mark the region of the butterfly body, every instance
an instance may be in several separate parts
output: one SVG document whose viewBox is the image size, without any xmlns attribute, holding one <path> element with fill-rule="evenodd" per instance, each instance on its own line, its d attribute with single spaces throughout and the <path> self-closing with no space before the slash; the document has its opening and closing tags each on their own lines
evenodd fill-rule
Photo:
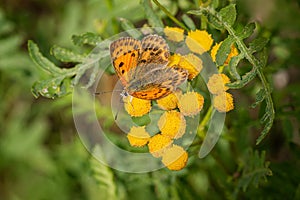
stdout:
<svg viewBox="0 0 300 200">
<path fill-rule="evenodd" d="M 157 35 L 149 35 L 141 41 L 130 37 L 121 38 L 113 42 L 110 47 L 110 51 L 113 65 L 124 87 L 126 93 L 137 98 L 150 100 L 161 98 L 176 90 L 176 88 L 186 80 L 188 74 L 184 69 L 167 66 L 170 53 L 169 52 L 169 47 L 163 38 Z"/>
</svg>

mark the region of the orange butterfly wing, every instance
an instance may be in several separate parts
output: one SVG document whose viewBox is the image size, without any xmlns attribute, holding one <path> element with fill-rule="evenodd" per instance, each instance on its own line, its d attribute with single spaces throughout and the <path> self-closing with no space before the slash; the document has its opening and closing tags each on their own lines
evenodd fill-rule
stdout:
<svg viewBox="0 0 300 200">
<path fill-rule="evenodd" d="M 110 53 L 113 65 L 116 72 L 123 85 L 126 86 L 129 80 L 128 79 L 128 71 L 137 66 L 141 48 L 141 43 L 140 41 L 130 37 L 123 37 L 111 43 L 110 48 Z"/>
</svg>

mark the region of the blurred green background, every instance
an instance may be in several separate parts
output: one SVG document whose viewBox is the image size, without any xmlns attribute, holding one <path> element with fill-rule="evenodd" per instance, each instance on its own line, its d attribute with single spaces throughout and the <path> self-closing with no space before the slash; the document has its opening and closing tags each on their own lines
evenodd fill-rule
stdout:
<svg viewBox="0 0 300 200">
<path fill-rule="evenodd" d="M 188 167 L 179 172 L 172 172 L 165 169 L 145 174 L 129 174 L 112 170 L 93 161 L 78 137 L 73 123 L 71 105 L 72 95 L 53 100 L 44 98 L 35 99 L 31 93 L 31 85 L 40 78 L 40 72 L 30 59 L 27 50 L 27 40 L 33 40 L 38 44 L 43 54 L 62 67 L 71 67 L 64 63 L 59 63 L 48 53 L 51 46 L 55 44 L 78 51 L 87 51 L 73 46 L 70 36 L 87 32 L 99 33 L 104 39 L 122 31 L 118 18 L 128 19 L 138 27 L 147 22 L 142 1 L 131 0 L 127 1 L 117 0 L 112 1 L 92 0 L 83 1 L 75 0 L 60 1 L 24 0 L 0 0 L 0 118 L 0 199 L 18 200 L 53 199 L 228 199 L 300 199 L 300 137 L 299 133 L 300 103 L 299 55 L 300 49 L 300 15 L 299 0 L 255 0 L 237 1 L 238 21 L 245 24 L 250 21 L 259 21 L 262 34 L 270 38 L 268 67 L 264 70 L 272 85 L 276 116 L 275 122 L 268 136 L 260 145 L 256 146 L 255 141 L 259 134 L 261 126 L 258 117 L 262 111 L 258 108 L 251 110 L 250 106 L 254 101 L 254 92 L 259 83 L 255 80 L 244 88 L 233 92 L 236 109 L 227 115 L 226 126 L 221 139 L 210 156 L 202 160 L 195 156 L 190 158 Z M 196 9 L 200 1 L 186 0 L 180 1 L 162 0 L 161 3 L 179 19 L 188 10 Z M 272 171 L 272 176 L 268 176 L 262 181 L 258 173 L 264 173 L 269 167 Z M 172 24 L 161 11 L 156 10 L 170 27 Z M 221 6 L 229 3 L 220 0 Z M 254 167 L 246 170 L 252 163 Z M 270 161 L 269 166 L 265 162 Z"/>
</svg>

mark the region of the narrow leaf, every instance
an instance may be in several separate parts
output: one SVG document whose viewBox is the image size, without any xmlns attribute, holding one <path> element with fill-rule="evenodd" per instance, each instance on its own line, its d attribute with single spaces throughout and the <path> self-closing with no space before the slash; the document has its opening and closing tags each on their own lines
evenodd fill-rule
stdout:
<svg viewBox="0 0 300 200">
<path fill-rule="evenodd" d="M 95 46 L 101 42 L 102 40 L 102 38 L 97 34 L 89 32 L 79 35 L 73 35 L 72 37 L 72 41 L 75 45 L 80 46 L 84 46 L 82 45 L 86 44 L 90 45 Z"/>
<path fill-rule="evenodd" d="M 221 9 L 219 13 L 222 19 L 223 24 L 224 23 L 227 23 L 228 25 L 233 26 L 234 22 L 235 24 L 236 16 L 236 11 L 235 4 L 231 4 L 226 7 Z"/>
<path fill-rule="evenodd" d="M 252 104 L 251 107 L 254 108 L 259 104 L 265 99 L 265 90 L 264 89 L 260 89 L 256 94 L 256 98 L 255 103 Z"/>
<path fill-rule="evenodd" d="M 231 50 L 231 47 L 234 41 L 234 38 L 232 36 L 228 36 L 222 43 L 216 55 L 216 62 L 218 66 L 219 66 L 223 65 L 227 58 Z"/>
<path fill-rule="evenodd" d="M 265 47 L 269 40 L 268 38 L 260 37 L 256 38 L 249 44 L 249 49 L 251 53 L 258 52 L 260 51 Z"/>
<path fill-rule="evenodd" d="M 230 59 L 229 65 L 230 71 L 229 71 L 232 76 L 237 80 L 241 80 L 241 78 L 238 72 L 237 71 L 237 67 L 241 59 L 242 60 L 244 58 L 244 54 L 242 53 L 241 53 L 237 56 L 235 56 Z"/>
<path fill-rule="evenodd" d="M 248 24 L 240 31 L 239 31 L 236 33 L 237 35 L 240 39 L 244 39 L 247 38 L 253 34 L 255 27 L 256 29 L 256 24 L 254 23 L 250 23 Z"/>
<path fill-rule="evenodd" d="M 121 27 L 131 36 L 135 38 L 140 38 L 142 35 L 130 21 L 124 18 L 119 18 L 120 24 L 121 22 Z"/>
<path fill-rule="evenodd" d="M 29 40 L 28 43 L 28 48 L 29 54 L 34 63 L 41 69 L 45 71 L 50 74 L 61 74 L 63 70 L 59 68 L 45 57 L 41 54 L 38 47 L 33 41 Z"/>
<path fill-rule="evenodd" d="M 235 81 L 236 82 L 226 84 L 226 86 L 227 86 L 232 89 L 238 89 L 243 87 L 256 77 L 256 72 L 257 74 L 256 70 L 251 70 L 251 71 L 247 73 L 244 76 L 243 75 L 241 80 Z"/>
<path fill-rule="evenodd" d="M 196 26 L 194 22 L 188 15 L 184 14 L 183 16 L 182 14 L 182 19 L 185 24 L 187 25 L 190 30 L 195 30 L 196 28 Z"/>
<path fill-rule="evenodd" d="M 163 27 L 163 24 L 160 18 L 155 12 L 152 7 L 151 2 L 152 1 L 147 0 L 143 0 L 142 5 L 143 5 L 146 17 L 147 18 L 150 25 L 150 26 L 155 27 Z"/>
<path fill-rule="evenodd" d="M 57 59 L 63 62 L 82 62 L 84 61 L 86 57 L 80 54 L 76 54 L 76 53 L 68 49 L 60 47 L 56 45 L 54 45 L 51 49 L 50 53 Z"/>
</svg>

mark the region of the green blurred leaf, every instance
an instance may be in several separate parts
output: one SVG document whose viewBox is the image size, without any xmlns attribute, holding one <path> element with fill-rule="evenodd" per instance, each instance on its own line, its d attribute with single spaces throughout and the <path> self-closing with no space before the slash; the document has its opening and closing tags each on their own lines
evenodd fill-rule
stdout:
<svg viewBox="0 0 300 200">
<path fill-rule="evenodd" d="M 93 177 L 96 181 L 100 190 L 102 191 L 102 195 L 101 198 L 106 199 L 110 199 L 112 200 L 117 199 L 116 194 L 116 188 L 113 174 L 109 167 L 100 162 L 97 158 L 103 159 L 103 152 L 100 147 L 101 146 L 96 145 L 93 150 L 93 155 L 97 156 L 95 157 L 91 157 L 90 160 L 90 166 L 93 174 L 92 175 Z"/>
<path fill-rule="evenodd" d="M 230 60 L 229 65 L 230 71 L 229 71 L 232 76 L 237 80 L 241 80 L 241 78 L 238 72 L 237 71 L 237 67 L 239 63 L 244 57 L 243 53 L 239 53 L 239 55 L 237 56 L 232 57 Z"/>
<path fill-rule="evenodd" d="M 86 58 L 86 56 L 79 54 L 75 53 L 75 52 L 65 48 L 60 47 L 56 45 L 55 45 L 51 48 L 50 52 L 56 59 L 61 61 L 64 62 L 83 62 Z"/>
<path fill-rule="evenodd" d="M 160 28 L 164 27 L 164 26 L 160 18 L 155 12 L 152 7 L 151 1 L 149 0 L 142 0 L 142 5 L 143 5 L 146 17 L 147 18 L 149 23 L 151 27 L 162 27 Z"/>
<path fill-rule="evenodd" d="M 183 23 L 184 22 L 190 30 L 195 30 L 196 28 L 196 26 L 194 22 L 188 15 L 184 14 L 182 16 Z"/>
<path fill-rule="evenodd" d="M 41 69 L 50 74 L 60 74 L 64 71 L 63 70 L 59 68 L 45 57 L 41 54 L 38 47 L 33 41 L 29 40 L 28 43 L 28 48 L 29 54 L 34 63 Z"/>
<path fill-rule="evenodd" d="M 141 38 L 142 35 L 130 21 L 124 18 L 119 18 L 119 20 L 123 29 L 126 31 L 127 31 L 128 34 L 134 38 Z"/>
<path fill-rule="evenodd" d="M 242 31 L 237 31 L 237 36 L 242 39 L 243 39 L 247 38 L 253 34 L 255 27 L 256 29 L 256 24 L 254 23 L 250 23 L 248 24 L 244 27 L 240 30 Z"/>
<path fill-rule="evenodd" d="M 75 45 L 80 46 L 82 46 L 86 44 L 94 46 L 97 46 L 102 40 L 101 36 L 100 36 L 97 34 L 89 32 L 85 33 L 84 33 L 80 35 L 73 35 L 72 37 L 72 41 Z"/>
<path fill-rule="evenodd" d="M 219 12 L 219 14 L 221 17 L 223 25 L 225 22 L 227 26 L 230 25 L 228 26 L 233 26 L 235 22 L 236 18 L 236 11 L 235 4 L 232 4 L 228 5 L 229 6 L 222 8 Z"/>
<path fill-rule="evenodd" d="M 254 108 L 259 104 L 265 99 L 265 90 L 264 89 L 260 89 L 256 94 L 256 98 L 255 103 L 252 104 L 251 107 Z"/>
<path fill-rule="evenodd" d="M 234 42 L 234 38 L 233 37 L 229 35 L 222 43 L 219 48 L 216 55 L 216 62 L 218 66 L 219 66 L 223 65 L 227 58 L 231 50 L 231 47 Z"/>
<path fill-rule="evenodd" d="M 255 38 L 249 45 L 249 49 L 251 53 L 258 52 L 262 50 L 266 45 L 269 41 L 269 39 L 267 38 L 261 37 L 257 37 L 259 38 Z"/>
</svg>

